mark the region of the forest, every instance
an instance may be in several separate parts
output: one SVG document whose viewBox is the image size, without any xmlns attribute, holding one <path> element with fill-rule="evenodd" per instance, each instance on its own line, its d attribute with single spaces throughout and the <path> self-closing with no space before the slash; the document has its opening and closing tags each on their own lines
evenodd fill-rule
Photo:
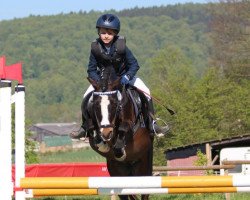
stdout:
<svg viewBox="0 0 250 200">
<path fill-rule="evenodd" d="M 140 69 L 137 75 L 142 78 L 150 89 L 154 102 L 157 116 L 170 125 L 172 131 L 157 144 L 163 149 L 189 144 L 240 135 L 249 134 L 250 118 L 249 90 L 250 62 L 250 2 L 246 0 L 225 0 L 218 3 L 196 4 L 190 3 L 148 8 L 136 8 L 119 11 L 111 10 L 105 12 L 117 15 L 121 21 L 121 30 L 120 34 L 126 37 L 127 45 L 139 61 Z M 83 94 L 89 85 L 87 79 L 87 68 L 91 42 L 98 37 L 95 26 L 97 18 L 104 13 L 95 11 L 86 12 L 80 11 L 48 16 L 37 16 L 31 15 L 26 18 L 0 21 L 0 56 L 5 55 L 7 64 L 11 64 L 21 61 L 23 65 L 24 84 L 26 88 L 26 120 L 30 123 L 71 122 L 81 122 L 80 106 Z M 171 116 L 165 107 L 175 110 L 176 114 Z"/>
</svg>

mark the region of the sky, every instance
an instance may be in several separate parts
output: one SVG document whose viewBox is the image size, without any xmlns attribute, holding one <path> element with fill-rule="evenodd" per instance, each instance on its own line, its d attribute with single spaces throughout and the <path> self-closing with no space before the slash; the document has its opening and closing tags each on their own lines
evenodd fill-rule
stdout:
<svg viewBox="0 0 250 200">
<path fill-rule="evenodd" d="M 171 5 L 179 3 L 185 3 L 189 2 L 196 3 L 207 3 L 209 0 L 3 0 L 0 4 L 0 21 L 5 20 L 10 20 L 16 18 L 22 18 L 27 17 L 30 15 L 55 15 L 61 13 L 67 14 L 72 11 L 77 12 L 81 10 L 88 12 L 92 10 L 97 11 L 103 11 L 113 9 L 119 11 L 125 9 L 133 8 L 137 6 L 138 8 L 145 7 L 167 5 Z"/>
</svg>

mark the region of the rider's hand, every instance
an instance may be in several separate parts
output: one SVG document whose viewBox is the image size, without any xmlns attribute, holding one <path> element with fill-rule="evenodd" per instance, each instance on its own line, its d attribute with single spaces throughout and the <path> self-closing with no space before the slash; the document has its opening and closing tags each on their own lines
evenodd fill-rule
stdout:
<svg viewBox="0 0 250 200">
<path fill-rule="evenodd" d="M 121 83 L 122 85 L 126 85 L 129 84 L 129 76 L 128 75 L 124 75 L 123 77 L 122 75 Z"/>
</svg>

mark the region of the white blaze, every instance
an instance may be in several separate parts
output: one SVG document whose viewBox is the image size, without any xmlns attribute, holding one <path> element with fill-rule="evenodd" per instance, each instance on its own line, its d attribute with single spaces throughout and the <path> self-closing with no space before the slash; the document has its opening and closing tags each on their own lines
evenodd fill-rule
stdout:
<svg viewBox="0 0 250 200">
<path fill-rule="evenodd" d="M 102 118 L 101 125 L 108 125 L 110 124 L 109 119 L 108 105 L 110 104 L 110 100 L 109 102 L 108 97 L 107 95 L 102 95 L 101 98 L 101 110 Z"/>
</svg>

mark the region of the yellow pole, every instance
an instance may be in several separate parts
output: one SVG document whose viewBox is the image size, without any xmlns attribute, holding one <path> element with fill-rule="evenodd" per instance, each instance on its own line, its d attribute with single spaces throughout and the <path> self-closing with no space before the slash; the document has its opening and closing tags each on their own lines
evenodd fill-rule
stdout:
<svg viewBox="0 0 250 200">
<path fill-rule="evenodd" d="M 38 197 L 39 196 L 67 196 L 88 195 L 98 195 L 98 190 L 96 189 L 33 189 L 32 191 L 34 196 Z"/>
<path fill-rule="evenodd" d="M 182 194 L 186 193 L 184 194 L 191 193 L 226 193 L 224 192 L 231 193 L 235 193 L 237 192 L 237 188 L 235 187 L 208 187 L 206 188 L 168 188 L 168 193 L 171 194 Z"/>
<path fill-rule="evenodd" d="M 142 187 L 142 180 L 146 181 L 143 187 L 151 187 L 172 188 L 176 188 L 207 187 L 229 187 L 242 185 L 245 186 L 249 186 L 246 184 L 250 184 L 247 176 L 242 179 L 243 184 L 239 184 L 239 177 L 236 181 L 234 185 L 232 176 L 170 176 L 166 176 L 164 177 L 109 177 L 48 177 L 29 177 L 21 179 L 20 183 L 20 187 L 26 189 L 34 189 L 38 188 L 43 189 L 61 189 L 65 188 L 70 189 L 107 188 L 120 187 L 124 188 L 128 188 L 132 187 Z M 122 187 L 121 182 L 125 185 Z"/>
<path fill-rule="evenodd" d="M 166 177 L 162 177 L 161 187 L 164 188 L 174 188 L 187 187 L 185 188 L 192 187 L 232 187 L 233 185 L 232 176 L 168 176 L 170 177 L 164 176 Z"/>
<path fill-rule="evenodd" d="M 27 189 L 36 188 L 44 189 L 51 188 L 56 188 L 61 189 L 66 188 L 71 189 L 88 188 L 88 177 L 27 177 L 22 179 L 21 178 L 20 186 L 21 184 L 21 188 Z"/>
<path fill-rule="evenodd" d="M 32 193 L 34 197 L 45 196 L 66 196 L 95 195 L 101 194 L 102 195 L 111 195 L 110 190 L 106 193 L 100 193 L 99 194 L 98 189 L 31 189 Z M 177 194 L 206 193 L 236 193 L 238 192 L 236 187 L 203 187 L 199 188 L 166 188 L 165 194 Z M 162 190 L 158 193 L 155 190 L 154 194 L 163 194 Z M 117 195 L 118 194 L 122 194 L 122 190 L 120 190 L 120 193 L 118 191 Z M 152 194 L 151 192 L 148 193 Z M 162 188 L 157 188 L 160 189 Z"/>
</svg>

